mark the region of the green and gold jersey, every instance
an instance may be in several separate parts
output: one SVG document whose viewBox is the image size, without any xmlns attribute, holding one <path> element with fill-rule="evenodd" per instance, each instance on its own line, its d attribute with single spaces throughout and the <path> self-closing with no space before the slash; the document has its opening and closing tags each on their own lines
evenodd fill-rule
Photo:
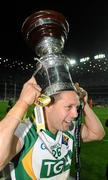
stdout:
<svg viewBox="0 0 108 180">
<path fill-rule="evenodd" d="M 47 130 L 43 130 L 38 133 L 36 132 L 36 128 L 34 124 L 29 121 L 28 122 L 24 124 L 20 124 L 15 134 L 19 137 L 22 144 L 22 149 L 20 153 L 13 159 L 11 167 L 11 174 L 12 180 L 47 180 L 45 179 L 52 180 L 64 180 L 68 179 L 72 159 L 73 149 L 73 141 L 74 143 L 73 135 L 74 131 L 68 131 L 64 133 L 60 131 L 55 135 L 54 135 L 50 132 Z"/>
</svg>

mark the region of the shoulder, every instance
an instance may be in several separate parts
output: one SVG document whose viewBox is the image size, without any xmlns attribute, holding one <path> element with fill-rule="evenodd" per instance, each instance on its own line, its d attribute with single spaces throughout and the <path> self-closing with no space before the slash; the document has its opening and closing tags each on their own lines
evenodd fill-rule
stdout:
<svg viewBox="0 0 108 180">
<path fill-rule="evenodd" d="M 36 126 L 29 120 L 31 119 L 27 119 L 27 121 L 23 123 L 20 123 L 15 132 L 15 136 L 19 139 L 22 146 L 26 143 L 24 142 L 31 141 L 35 141 L 36 140 L 38 135 L 37 136 Z"/>
<path fill-rule="evenodd" d="M 21 137 L 25 136 L 31 127 L 32 125 L 31 121 L 28 119 L 23 123 L 20 123 L 17 128 L 15 132 L 15 134 L 17 137 Z"/>
</svg>

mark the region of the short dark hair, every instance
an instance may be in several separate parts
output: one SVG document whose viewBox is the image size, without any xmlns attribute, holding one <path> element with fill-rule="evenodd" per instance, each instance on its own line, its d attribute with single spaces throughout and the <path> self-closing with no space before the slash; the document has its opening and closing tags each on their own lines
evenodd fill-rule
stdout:
<svg viewBox="0 0 108 180">
<path fill-rule="evenodd" d="M 58 93 L 51 96 L 51 104 L 55 103 L 56 102 L 60 99 L 61 99 L 61 95 L 60 97 L 61 93 Z"/>
</svg>

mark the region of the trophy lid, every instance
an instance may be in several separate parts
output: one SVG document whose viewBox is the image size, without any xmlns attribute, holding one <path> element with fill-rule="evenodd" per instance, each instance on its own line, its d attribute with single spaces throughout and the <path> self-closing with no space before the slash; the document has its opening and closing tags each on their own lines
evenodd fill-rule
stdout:
<svg viewBox="0 0 108 180">
<path fill-rule="evenodd" d="M 41 11 L 33 13 L 33 14 L 26 18 L 24 22 L 23 23 L 21 30 L 24 37 L 24 38 L 29 46 L 31 46 L 32 49 L 35 50 L 37 55 L 41 57 L 43 54 L 41 51 L 40 53 L 40 48 L 41 50 L 44 48 L 44 55 L 46 51 L 48 54 L 47 50 L 50 49 L 50 54 L 51 52 L 51 47 L 53 46 L 52 50 L 53 54 L 55 49 L 57 53 L 57 50 L 63 49 L 65 40 L 67 39 L 67 35 L 69 31 L 69 26 L 67 21 L 63 14 L 60 13 L 56 11 L 50 10 L 41 10 Z M 41 41 L 41 46 L 45 40 L 45 42 L 43 48 L 41 48 L 40 47 L 40 43 Z M 57 46 L 55 45 L 59 44 L 59 48 L 55 48 L 54 49 L 54 45 Z M 53 43 L 53 40 L 51 39 L 55 39 L 56 42 Z M 46 43 L 47 43 L 47 47 L 46 48 L 44 47 Z M 48 44 L 50 47 L 49 49 Z M 50 46 L 49 43 L 49 41 L 50 42 Z"/>
</svg>

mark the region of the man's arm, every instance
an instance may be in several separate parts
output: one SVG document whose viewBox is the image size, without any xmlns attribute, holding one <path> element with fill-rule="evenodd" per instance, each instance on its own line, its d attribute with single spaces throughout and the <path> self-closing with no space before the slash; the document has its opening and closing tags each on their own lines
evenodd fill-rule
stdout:
<svg viewBox="0 0 108 180">
<path fill-rule="evenodd" d="M 81 132 L 81 137 L 84 142 L 86 142 L 96 140 L 100 140 L 105 136 L 105 132 L 101 122 L 97 116 L 94 112 L 90 107 L 88 103 L 88 95 L 86 91 L 82 88 L 79 85 L 79 83 L 75 83 L 76 88 L 78 93 L 81 100 L 82 102 L 83 100 L 84 107 L 83 109 L 85 122 L 84 123 L 83 125 L 82 123 Z"/>
<path fill-rule="evenodd" d="M 15 105 L 13 107 L 7 114 L 4 118 L 4 119 L 0 121 L 0 170 L 2 170 L 7 163 L 21 150 L 21 144 L 19 140 L 14 134 L 16 129 L 20 123 L 20 122 L 27 110 L 30 105 L 34 103 L 35 100 L 39 97 L 41 89 L 36 83 L 35 79 L 32 77 L 30 80 L 25 83 L 22 90 L 19 98 Z"/>
<path fill-rule="evenodd" d="M 100 140 L 105 136 L 105 132 L 103 127 L 98 117 L 97 116 L 89 106 L 87 102 L 84 107 L 85 121 L 85 122 L 82 126 L 81 135 L 82 139 L 84 142 L 96 140 Z"/>
<path fill-rule="evenodd" d="M 0 170 L 4 168 L 4 167 L 14 156 L 15 155 L 20 151 L 21 147 L 20 142 L 19 142 L 17 137 L 13 135 L 22 118 L 27 109 L 27 105 L 21 101 L 19 100 L 18 100 L 14 107 L 13 107 L 5 117 L 4 119 L 0 121 Z"/>
</svg>

